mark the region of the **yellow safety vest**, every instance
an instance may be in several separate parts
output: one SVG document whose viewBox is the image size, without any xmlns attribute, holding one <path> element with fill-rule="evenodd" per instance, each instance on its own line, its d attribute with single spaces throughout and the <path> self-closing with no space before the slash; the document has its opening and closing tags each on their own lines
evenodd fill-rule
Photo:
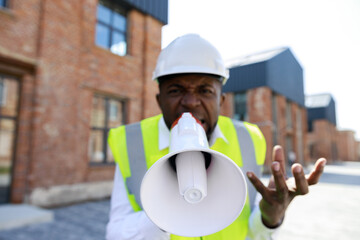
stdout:
<svg viewBox="0 0 360 240">
<path fill-rule="evenodd" d="M 121 172 L 128 192 L 128 196 L 130 203 L 135 211 L 141 211 L 140 198 L 140 187 L 142 178 L 148 169 L 159 159 L 170 152 L 168 148 L 159 151 L 158 142 L 158 123 L 162 115 L 158 115 L 153 117 L 145 119 L 140 122 L 116 128 L 110 130 L 108 141 L 116 162 L 119 166 Z M 212 149 L 222 153 L 234 161 L 244 172 L 248 171 L 252 171 L 259 176 L 261 173 L 261 168 L 264 163 L 266 150 L 266 145 L 264 137 L 257 126 L 246 122 L 237 121 L 220 115 L 218 121 L 218 126 L 229 143 L 225 142 L 223 138 L 218 138 L 211 148 Z M 256 191 L 246 177 L 248 188 L 248 194 L 247 201 L 241 214 L 230 226 L 216 233 L 207 236 L 199 237 L 186 237 L 171 235 L 171 240 L 222 240 L 241 240 L 245 239 L 247 234 L 249 217 L 255 200 Z M 243 163 L 242 159 L 247 159 Z"/>
</svg>

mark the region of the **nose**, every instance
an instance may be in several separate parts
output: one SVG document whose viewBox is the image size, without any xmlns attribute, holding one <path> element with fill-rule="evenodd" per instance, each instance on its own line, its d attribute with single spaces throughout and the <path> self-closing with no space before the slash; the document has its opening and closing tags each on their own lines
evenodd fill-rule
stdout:
<svg viewBox="0 0 360 240">
<path fill-rule="evenodd" d="M 181 104 L 186 108 L 188 109 L 192 109 L 198 107 L 200 105 L 200 101 L 196 94 L 190 92 L 186 92 L 188 93 L 184 94 L 181 100 Z"/>
</svg>

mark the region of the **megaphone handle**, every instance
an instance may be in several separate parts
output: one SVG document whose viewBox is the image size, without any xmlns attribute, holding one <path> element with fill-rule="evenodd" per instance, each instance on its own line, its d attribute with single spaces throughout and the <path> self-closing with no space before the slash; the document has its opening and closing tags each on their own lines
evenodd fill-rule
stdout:
<svg viewBox="0 0 360 240">
<path fill-rule="evenodd" d="M 179 189 L 179 193 L 183 196 L 186 201 L 190 203 L 196 203 L 201 201 L 207 194 L 207 176 L 206 172 L 204 155 L 198 151 L 190 151 L 188 152 L 183 152 L 178 154 L 175 161 L 176 166 L 177 170 L 177 177 Z"/>
</svg>

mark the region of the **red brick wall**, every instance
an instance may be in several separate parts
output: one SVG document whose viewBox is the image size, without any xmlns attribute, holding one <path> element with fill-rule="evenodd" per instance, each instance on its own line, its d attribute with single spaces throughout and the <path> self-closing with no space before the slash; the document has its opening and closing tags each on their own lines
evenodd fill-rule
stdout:
<svg viewBox="0 0 360 240">
<path fill-rule="evenodd" d="M 40 16 L 41 0 L 29 0 L 25 1 L 21 0 L 9 1 L 10 7 L 11 8 L 0 10 L 0 30 L 1 34 L 0 41 L 0 54 L 3 55 L 10 56 L 26 60 L 32 59 L 36 59 L 39 30 L 39 22 L 41 15 Z"/>
<path fill-rule="evenodd" d="M 354 137 L 354 132 L 352 131 L 338 131 L 338 140 L 337 142 L 339 150 L 339 159 L 343 161 L 356 161 L 358 160 L 357 151 L 357 143 Z"/>
<path fill-rule="evenodd" d="M 115 55 L 110 52 L 95 45 L 96 8 L 97 0 L 69 1 L 11 0 L 11 11 L 0 11 L 0 72 L 2 60 L 8 63 L 14 60 L 24 62 L 28 69 L 33 63 L 35 71 L 18 71 L 17 75 L 22 82 L 17 145 L 16 151 L 12 197 L 12 202 L 22 202 L 25 195 L 30 194 L 32 189 L 85 182 L 111 180 L 114 172 L 114 166 L 88 166 L 88 146 L 92 100 L 94 94 L 99 93 L 127 100 L 127 122 L 134 122 L 159 112 L 154 96 L 157 91 L 157 84 L 150 79 L 161 47 L 161 23 L 151 17 L 134 10 L 128 14 L 128 55 L 123 57 Z"/>
<path fill-rule="evenodd" d="M 272 159 L 272 149 L 275 144 L 281 145 L 284 149 L 286 160 L 287 158 L 286 137 L 290 137 L 293 147 L 293 151 L 295 152 L 297 161 L 303 164 L 307 164 L 309 162 L 306 147 L 306 134 L 307 130 L 306 109 L 291 101 L 291 109 L 292 127 L 288 129 L 286 119 L 286 105 L 287 99 L 283 96 L 279 95 L 275 95 L 276 109 L 273 109 L 272 98 L 273 93 L 271 89 L 267 87 L 259 87 L 247 91 L 247 100 L 248 122 L 254 123 L 259 126 L 266 140 L 267 147 L 265 164 L 264 169 L 265 172 L 269 172 Z M 233 93 L 227 93 L 227 99 L 222 108 L 222 114 L 231 117 L 233 116 Z M 273 131 L 277 131 L 276 144 L 273 140 Z M 273 123 L 273 114 L 277 113 L 277 122 Z"/>
<path fill-rule="evenodd" d="M 336 129 L 336 126 L 326 120 L 317 120 L 313 122 L 313 131 L 308 133 L 307 137 L 307 141 L 309 152 L 310 157 L 313 162 L 322 157 L 326 158 L 328 161 L 330 163 L 339 159 L 339 154 L 341 150 L 338 144 L 338 139 L 339 135 Z"/>
<path fill-rule="evenodd" d="M 233 115 L 234 110 L 233 107 L 234 96 L 233 93 L 226 93 L 225 96 L 225 100 L 222 105 L 220 110 L 220 114 L 228 117 L 232 117 Z"/>
<path fill-rule="evenodd" d="M 307 142 L 309 153 L 310 160 L 314 162 L 319 158 L 323 157 L 327 159 L 328 163 L 332 163 L 336 161 L 359 161 L 359 155 L 360 157 L 358 146 L 359 142 L 355 138 L 353 131 L 339 131 L 336 126 L 324 119 L 325 120 L 320 119 L 313 122 L 313 131 L 307 134 Z"/>
<path fill-rule="evenodd" d="M 273 142 L 272 125 L 272 113 L 273 115 L 272 109 L 271 98 L 272 94 L 271 90 L 267 87 L 261 87 L 253 89 L 247 91 L 247 106 L 248 112 L 249 122 L 257 124 L 262 132 L 266 140 L 267 149 L 266 150 L 266 157 L 264 170 L 267 172 L 271 163 L 271 158 Z"/>
<path fill-rule="evenodd" d="M 303 123 L 302 127 L 303 135 L 303 142 L 305 147 L 304 148 L 304 153 L 303 158 L 304 156 L 304 163 L 307 164 L 305 165 L 310 164 L 311 160 L 309 155 L 309 151 L 307 139 L 308 131 L 307 111 L 306 109 L 307 108 L 303 108 L 302 110 L 301 108 L 302 119 L 302 123 Z"/>
</svg>

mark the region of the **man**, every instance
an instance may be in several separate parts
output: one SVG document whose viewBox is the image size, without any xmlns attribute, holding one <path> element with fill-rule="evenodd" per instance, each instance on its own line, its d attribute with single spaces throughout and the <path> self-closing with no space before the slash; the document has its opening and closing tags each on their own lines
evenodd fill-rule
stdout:
<svg viewBox="0 0 360 240">
<path fill-rule="evenodd" d="M 163 49 L 159 56 L 153 79 L 158 81 L 159 91 L 156 98 L 162 114 L 142 121 L 139 123 L 120 127 L 111 131 L 109 137 L 109 143 L 117 164 L 115 173 L 114 186 L 111 202 L 110 220 L 107 229 L 107 239 L 209 239 L 270 239 L 277 228 L 282 224 L 286 209 L 295 196 L 307 194 L 309 186 L 318 182 L 326 162 L 325 158 L 318 160 L 313 171 L 306 177 L 300 164 L 294 164 L 292 168 L 293 178 L 286 180 L 285 162 L 283 150 L 279 145 L 273 148 L 273 162 L 271 168 L 273 176 L 267 188 L 259 179 L 259 168 L 264 163 L 265 153 L 265 140 L 257 126 L 249 123 L 235 121 L 219 115 L 225 96 L 222 92 L 222 86 L 228 78 L 228 72 L 218 51 L 208 42 L 197 35 L 188 34 L 173 41 L 167 48 Z M 210 147 L 226 155 L 247 172 L 247 176 L 253 186 L 249 185 L 249 199 L 239 217 L 228 227 L 214 234 L 197 238 L 188 238 L 172 235 L 163 231 L 150 221 L 142 209 L 138 195 L 141 179 L 146 170 L 160 158 L 168 153 L 169 139 L 169 130 L 173 122 L 184 112 L 190 112 L 199 119 L 206 132 Z M 251 192 L 259 193 L 256 202 Z"/>
</svg>

